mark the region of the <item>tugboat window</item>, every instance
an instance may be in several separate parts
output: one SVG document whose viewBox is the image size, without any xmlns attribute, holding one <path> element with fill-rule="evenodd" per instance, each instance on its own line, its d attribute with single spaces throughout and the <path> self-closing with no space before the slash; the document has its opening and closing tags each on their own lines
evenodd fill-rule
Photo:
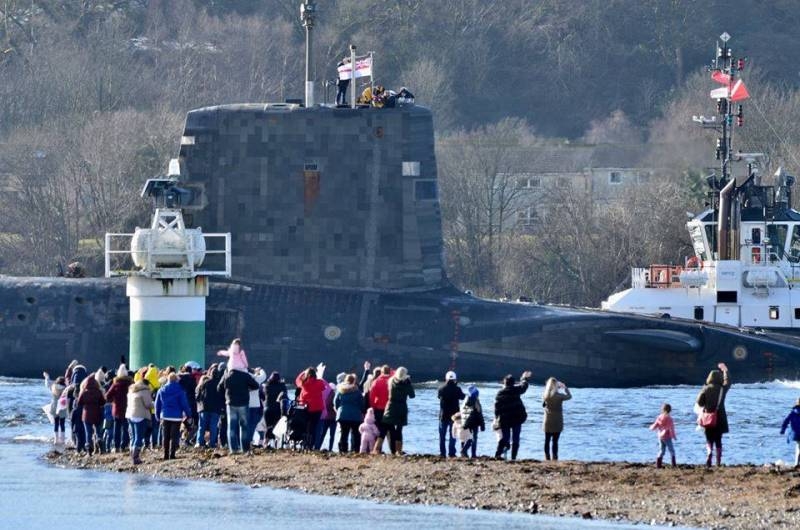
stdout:
<svg viewBox="0 0 800 530">
<path fill-rule="evenodd" d="M 800 261 L 800 225 L 795 225 L 793 228 L 791 244 L 789 254 L 789 261 L 796 262 Z"/>
<path fill-rule="evenodd" d="M 697 320 L 703 320 L 704 316 L 704 310 L 703 306 L 695 306 L 694 311 L 694 319 Z"/>
<path fill-rule="evenodd" d="M 788 230 L 788 226 L 785 224 L 774 224 L 767 226 L 767 236 L 772 247 L 770 254 L 771 260 L 775 256 L 780 257 L 784 255 L 784 247 L 785 247 Z"/>
<path fill-rule="evenodd" d="M 769 318 L 772 320 L 777 320 L 779 317 L 779 307 L 777 306 L 770 306 L 769 311 Z"/>
<path fill-rule="evenodd" d="M 794 318 L 796 319 L 800 319 L 800 308 L 794 308 Z"/>
</svg>

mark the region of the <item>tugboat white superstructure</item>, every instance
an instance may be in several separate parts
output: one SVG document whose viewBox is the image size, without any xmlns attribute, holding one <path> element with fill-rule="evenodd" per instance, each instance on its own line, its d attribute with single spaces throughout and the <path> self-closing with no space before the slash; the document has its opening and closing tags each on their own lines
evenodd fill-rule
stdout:
<svg viewBox="0 0 800 530">
<path fill-rule="evenodd" d="M 792 288 L 800 283 L 800 213 L 792 208 L 792 187 L 796 179 L 778 169 L 774 185 L 762 185 L 758 169 L 760 153 L 734 153 L 731 146 L 734 118 L 740 128 L 743 124 L 742 100 L 748 97 L 744 84 L 735 77 L 744 67 L 744 59 L 735 60 L 727 43 L 730 35 L 723 33 L 711 77 L 724 86 L 711 92 L 711 97 L 717 100 L 718 118 L 693 117 L 695 121 L 720 133 L 716 146 L 716 158 L 721 161 L 721 176 L 708 176 L 710 208 L 687 223 L 695 254 L 682 266 L 660 265 L 633 269 L 631 288 L 612 295 L 602 304 L 603 310 L 675 317 L 736 326 L 789 331 L 800 330 L 800 291 Z M 743 162 L 747 168 L 743 175 L 732 176 L 733 162 Z"/>
</svg>

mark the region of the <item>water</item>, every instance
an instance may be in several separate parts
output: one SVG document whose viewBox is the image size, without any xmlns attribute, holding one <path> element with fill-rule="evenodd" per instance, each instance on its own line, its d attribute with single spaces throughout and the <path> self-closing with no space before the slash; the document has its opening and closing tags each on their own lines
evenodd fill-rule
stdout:
<svg viewBox="0 0 800 530">
<path fill-rule="evenodd" d="M 0 464 L 4 485 L 0 505 L 4 528 L 52 528 L 54 521 L 70 520 L 78 514 L 93 520 L 103 516 L 112 517 L 121 529 L 141 525 L 144 517 L 147 528 L 174 528 L 176 523 L 210 526 L 212 520 L 245 527 L 257 519 L 289 525 L 297 524 L 298 516 L 325 528 L 362 522 L 365 513 L 386 528 L 458 526 L 478 528 L 626 528 L 618 524 L 541 516 L 480 512 L 441 507 L 397 506 L 343 498 L 324 497 L 267 488 L 253 489 L 242 486 L 195 481 L 164 480 L 147 476 L 53 468 L 40 461 L 52 429 L 40 409 L 49 397 L 41 381 L 0 378 Z M 704 459 L 704 438 L 693 426 L 692 406 L 698 387 L 660 387 L 636 389 L 574 389 L 572 400 L 565 403 L 565 427 L 560 450 L 563 459 L 652 461 L 657 445 L 655 434 L 647 430 L 664 400 L 671 403 L 678 433 L 676 448 L 680 462 L 701 463 Z M 768 463 L 793 459 L 792 449 L 778 433 L 781 421 L 800 394 L 799 382 L 777 382 L 753 385 L 734 385 L 727 401 L 732 434 L 725 437 L 727 463 Z M 416 399 L 410 402 L 410 424 L 405 433 L 407 452 L 438 453 L 436 385 L 419 385 Z M 521 458 L 541 458 L 541 387 L 532 387 L 523 398 L 530 416 L 523 430 Z M 498 385 L 481 385 L 481 398 L 490 424 L 493 401 Z M 489 430 L 480 434 L 479 453 L 492 454 L 496 438 Z"/>
</svg>

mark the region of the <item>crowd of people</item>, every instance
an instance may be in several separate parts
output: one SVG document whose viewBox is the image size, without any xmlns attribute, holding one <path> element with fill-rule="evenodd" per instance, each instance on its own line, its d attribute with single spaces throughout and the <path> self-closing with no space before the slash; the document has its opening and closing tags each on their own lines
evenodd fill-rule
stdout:
<svg viewBox="0 0 800 530">
<path fill-rule="evenodd" d="M 132 463 L 140 464 L 142 449 L 161 449 L 165 460 L 175 458 L 179 447 L 198 449 L 224 447 L 232 454 L 249 452 L 254 445 L 272 448 L 290 447 L 332 451 L 338 430 L 338 452 L 403 454 L 403 429 L 409 422 L 408 400 L 416 396 L 407 368 L 384 365 L 374 368 L 366 361 L 360 378 L 354 373 L 339 373 L 331 383 L 325 379 L 325 364 L 307 368 L 296 376 L 293 396 L 278 371 L 268 375 L 261 367 L 250 368 L 239 338 L 234 340 L 229 349 L 218 353 L 228 361 L 211 364 L 205 371 L 195 362 L 160 369 L 152 364 L 132 372 L 122 363 L 115 372 L 102 367 L 91 373 L 76 360 L 69 364 L 64 375 L 52 380 L 43 373 L 52 400 L 46 410 L 54 426 L 54 444 L 66 444 L 66 419 L 71 425 L 71 442 L 78 452 L 99 453 L 129 451 Z M 478 453 L 478 433 L 487 429 L 478 387 L 471 385 L 464 392 L 454 371 L 448 371 L 439 387 L 439 453 L 442 458 L 475 458 Z M 495 398 L 491 427 L 496 436 L 495 458 L 518 458 L 522 428 L 528 417 L 523 398 L 533 374 L 526 370 L 519 379 L 507 374 Z M 696 400 L 696 411 L 707 442 L 707 466 L 722 464 L 722 436 L 729 431 L 725 402 L 731 383 L 728 368 L 722 363 L 710 373 Z M 545 460 L 558 460 L 560 436 L 564 428 L 563 403 L 573 397 L 567 385 L 551 377 L 545 383 L 542 398 Z M 677 439 L 670 405 L 665 403 L 650 429 L 657 432 L 659 447 L 655 465 L 662 468 L 664 455 L 669 450 L 673 467 L 677 464 L 673 441 Z M 800 399 L 782 424 L 781 434 L 788 432 L 788 441 L 796 443 L 795 466 L 800 468 Z"/>
</svg>

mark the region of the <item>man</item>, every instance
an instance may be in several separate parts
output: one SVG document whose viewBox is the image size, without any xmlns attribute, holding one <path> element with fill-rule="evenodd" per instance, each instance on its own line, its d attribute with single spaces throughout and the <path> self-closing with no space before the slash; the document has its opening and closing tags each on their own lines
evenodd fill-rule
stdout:
<svg viewBox="0 0 800 530">
<path fill-rule="evenodd" d="M 246 452 L 250 450 L 250 442 L 247 438 L 248 432 L 248 415 L 250 390 L 258 390 L 258 384 L 249 373 L 238 370 L 228 370 L 218 384 L 218 390 L 225 393 L 228 431 L 228 442 L 230 454 Z"/>
<path fill-rule="evenodd" d="M 343 80 L 339 74 L 337 84 L 336 105 L 347 105 L 347 100 L 346 96 L 347 90 L 350 84 L 351 80 L 350 78 L 344 79 Z M 337 65 L 337 69 L 345 65 L 350 63 L 350 58 L 345 56 Z"/>
<path fill-rule="evenodd" d="M 445 383 L 440 386 L 438 390 L 438 397 L 440 401 L 439 429 L 440 455 L 442 458 L 448 456 L 452 458 L 456 456 L 456 439 L 453 435 L 452 430 L 453 421 L 452 416 L 460 411 L 460 401 L 464 399 L 465 395 L 457 383 L 457 374 L 453 371 L 448 371 L 445 375 Z M 445 443 L 445 439 L 449 434 L 449 444 L 446 453 Z"/>
</svg>

